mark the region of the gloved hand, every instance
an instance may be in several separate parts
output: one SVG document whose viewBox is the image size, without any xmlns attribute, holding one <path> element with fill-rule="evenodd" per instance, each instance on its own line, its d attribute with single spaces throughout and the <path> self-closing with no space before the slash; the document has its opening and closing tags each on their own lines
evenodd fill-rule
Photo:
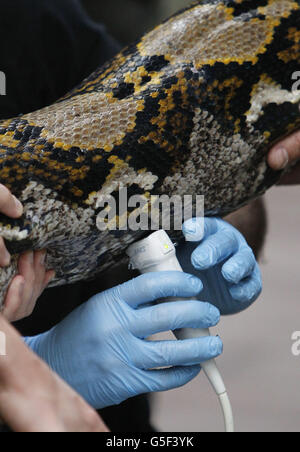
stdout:
<svg viewBox="0 0 300 452">
<path fill-rule="evenodd" d="M 176 272 L 148 273 L 96 296 L 78 308 L 63 321 L 47 333 L 25 340 L 30 347 L 55 371 L 78 392 L 96 409 L 119 403 L 130 397 L 147 392 L 169 390 L 184 385 L 195 377 L 200 371 L 200 363 L 217 356 L 222 353 L 222 341 L 217 337 L 209 337 L 180 341 L 161 341 L 151 342 L 144 339 L 156 333 L 185 327 L 198 328 L 206 328 L 217 324 L 220 317 L 219 311 L 211 305 L 194 300 L 170 302 L 154 306 L 145 306 L 148 302 L 167 297 L 180 297 L 187 298 L 197 296 L 203 287 L 201 281 L 193 276 Z M 170 367 L 167 369 L 156 369 L 162 367 Z"/>
<path fill-rule="evenodd" d="M 253 253 L 240 232 L 223 220 L 215 218 L 204 218 L 204 232 L 203 229 L 203 219 L 194 218 L 184 223 L 183 232 L 187 241 L 180 244 L 177 251 L 177 255 L 184 271 L 198 276 L 203 283 L 204 289 L 201 293 L 201 300 L 208 300 L 217 307 L 223 315 L 232 314 L 239 312 L 249 307 L 260 295 L 262 288 L 262 282 L 260 270 Z"/>
</svg>

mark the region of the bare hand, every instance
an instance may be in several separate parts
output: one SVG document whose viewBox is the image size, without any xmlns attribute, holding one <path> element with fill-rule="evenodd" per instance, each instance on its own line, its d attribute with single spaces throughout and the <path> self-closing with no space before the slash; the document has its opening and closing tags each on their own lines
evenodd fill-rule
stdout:
<svg viewBox="0 0 300 452">
<path fill-rule="evenodd" d="M 54 271 L 46 271 L 44 264 L 46 251 L 38 251 L 36 252 L 29 252 L 21 256 L 18 263 L 18 267 L 19 275 L 15 277 L 11 283 L 6 296 L 3 314 L 10 321 L 16 321 L 28 316 L 32 313 L 38 298 L 54 276 Z M 19 200 L 4 186 L 0 183 L 0 212 L 12 218 L 19 218 L 23 212 L 23 207 Z M 4 267 L 10 264 L 11 257 L 6 248 L 3 238 L 0 236 L 0 267 Z"/>
<path fill-rule="evenodd" d="M 0 315 L 0 329 L 7 337 L 7 356 L 0 356 L 0 418 L 16 432 L 108 432 L 107 428 L 99 416 L 89 405 L 43 363 L 23 342 L 17 331 L 5 321 L 4 317 Z"/>
<path fill-rule="evenodd" d="M 291 171 L 284 175 L 280 182 L 281 185 L 291 185 L 300 184 L 300 131 L 297 131 L 280 142 L 275 145 L 271 150 L 268 157 L 268 162 L 271 168 L 275 170 L 282 170 L 291 167 Z"/>
<path fill-rule="evenodd" d="M 31 252 L 24 253 L 20 258 L 18 264 L 18 268 L 19 274 L 14 278 L 9 287 L 5 300 L 3 314 L 10 322 L 22 319 L 31 315 L 35 307 L 36 302 L 55 275 L 54 271 L 46 271 L 45 264 L 46 251 Z"/>
<path fill-rule="evenodd" d="M 22 215 L 23 211 L 23 207 L 19 200 L 13 195 L 11 193 L 4 185 L 0 184 L 0 212 L 12 218 L 18 218 Z M 11 257 L 5 246 L 4 240 L 0 236 L 0 267 L 4 267 L 9 265 Z"/>
</svg>

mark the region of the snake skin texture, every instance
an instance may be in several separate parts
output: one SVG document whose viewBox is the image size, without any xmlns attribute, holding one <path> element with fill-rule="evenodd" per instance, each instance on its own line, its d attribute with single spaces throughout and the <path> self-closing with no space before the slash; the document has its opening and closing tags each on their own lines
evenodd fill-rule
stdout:
<svg viewBox="0 0 300 452">
<path fill-rule="evenodd" d="M 198 1 L 159 26 L 94 73 L 78 87 L 54 104 L 39 111 L 0 122 L 0 180 L 23 202 L 25 209 L 23 217 L 17 221 L 0 216 L 0 232 L 13 256 L 11 266 L 0 270 L 0 306 L 11 279 L 16 274 L 18 254 L 30 249 L 48 248 L 47 266 L 57 271 L 52 287 L 93 277 L 123 259 L 126 246 L 145 233 L 128 231 L 99 231 L 96 225 L 97 201 L 107 194 L 117 195 L 119 187 L 127 187 L 130 195 L 142 193 L 148 200 L 151 194 L 184 195 L 197 193 L 205 196 L 206 215 L 226 215 L 262 194 L 277 181 L 280 175 L 271 171 L 266 162 L 267 151 L 278 139 L 299 128 L 299 92 L 292 90 L 292 74 L 299 69 L 300 27 L 300 1 L 278 0 Z"/>
</svg>

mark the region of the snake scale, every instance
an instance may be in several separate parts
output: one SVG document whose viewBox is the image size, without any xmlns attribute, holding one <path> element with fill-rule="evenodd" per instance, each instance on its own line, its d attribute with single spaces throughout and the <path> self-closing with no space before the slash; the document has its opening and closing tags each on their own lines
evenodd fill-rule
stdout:
<svg viewBox="0 0 300 452">
<path fill-rule="evenodd" d="M 117 195 L 118 187 L 127 187 L 130 194 L 142 194 L 147 198 L 151 194 L 183 195 L 196 193 L 205 195 L 206 215 L 230 213 L 263 193 L 281 177 L 270 170 L 266 162 L 267 150 L 278 139 L 299 128 L 299 91 L 292 90 L 292 74 L 300 68 L 300 1 L 278 0 L 197 1 L 156 28 L 87 78 L 78 87 L 54 104 L 36 112 L 0 122 L 0 179 L 25 205 L 22 219 L 14 220 L 0 215 L 0 233 L 13 257 L 10 266 L 0 270 L 0 306 L 9 283 L 16 273 L 18 255 L 26 250 L 48 248 L 47 266 L 56 270 L 55 286 L 93 277 L 122 259 L 126 248 L 142 232 L 122 231 L 99 231 L 96 226 L 97 200 L 105 194 Z"/>
</svg>

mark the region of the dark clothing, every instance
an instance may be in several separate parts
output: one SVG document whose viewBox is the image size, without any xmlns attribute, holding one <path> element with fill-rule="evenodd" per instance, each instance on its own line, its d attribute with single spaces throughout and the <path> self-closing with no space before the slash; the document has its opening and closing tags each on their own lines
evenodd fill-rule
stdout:
<svg viewBox="0 0 300 452">
<path fill-rule="evenodd" d="M 77 0 L 0 0 L 0 35 L 1 49 L 0 70 L 6 74 L 7 82 L 7 96 L 0 96 L 0 118 L 6 118 L 36 110 L 52 103 L 72 89 L 95 69 L 117 53 L 119 49 L 118 44 L 106 34 L 103 27 L 92 22 L 86 14 Z M 56 324 L 75 308 L 96 293 L 126 280 L 126 271 L 121 271 L 114 274 L 100 277 L 97 281 L 83 283 L 46 290 L 38 302 L 36 310 L 30 318 L 14 324 L 24 336 L 32 336 L 46 331 Z M 118 407 L 107 408 L 100 413 L 113 431 L 152 431 L 149 421 L 149 408 L 146 395 L 128 401 Z M 121 274 L 123 280 L 117 278 Z"/>
<path fill-rule="evenodd" d="M 105 33 L 105 28 L 93 22 L 86 14 L 78 0 L 0 0 L 0 31 L 1 53 L 0 70 L 6 74 L 7 80 L 7 96 L 0 96 L 0 116 L 12 117 L 21 113 L 25 114 L 50 104 L 68 92 L 99 66 L 115 55 L 119 49 L 118 44 Z"/>
</svg>

